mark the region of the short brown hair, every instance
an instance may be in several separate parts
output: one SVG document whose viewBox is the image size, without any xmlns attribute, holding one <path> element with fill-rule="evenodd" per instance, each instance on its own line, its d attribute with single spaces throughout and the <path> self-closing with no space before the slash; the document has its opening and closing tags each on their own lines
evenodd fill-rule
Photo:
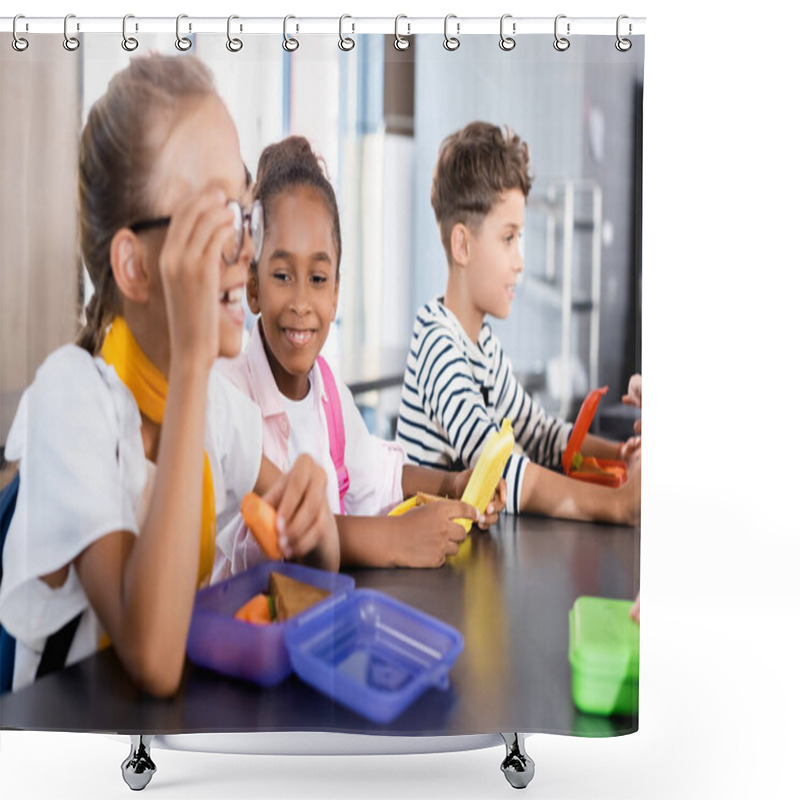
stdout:
<svg viewBox="0 0 800 800">
<path fill-rule="evenodd" d="M 449 263 L 451 258 L 450 237 L 454 225 L 461 223 L 474 228 L 479 226 L 503 193 L 517 187 L 527 199 L 533 178 L 529 174 L 529 156 L 527 144 L 507 127 L 504 132 L 499 126 L 477 120 L 447 137 L 441 144 L 433 177 L 431 201 Z"/>
</svg>

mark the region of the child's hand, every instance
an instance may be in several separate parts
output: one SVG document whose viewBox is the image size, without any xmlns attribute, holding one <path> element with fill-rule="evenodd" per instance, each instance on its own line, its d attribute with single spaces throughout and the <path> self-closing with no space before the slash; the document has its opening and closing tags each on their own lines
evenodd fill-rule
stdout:
<svg viewBox="0 0 800 800">
<path fill-rule="evenodd" d="M 477 522 L 478 527 L 485 530 L 491 525 L 496 523 L 499 517 L 499 513 L 505 508 L 507 490 L 505 480 L 501 478 L 498 483 L 484 515 Z M 462 498 L 473 471 L 473 469 L 453 473 L 450 485 L 447 490 L 447 495 L 454 498 Z"/>
<path fill-rule="evenodd" d="M 625 461 L 629 470 L 641 459 L 641 436 L 634 436 L 621 443 L 619 447 L 619 455 L 620 459 Z"/>
<path fill-rule="evenodd" d="M 641 508 L 641 460 L 637 459 L 629 471 L 626 483 L 618 489 L 614 490 L 617 496 L 619 503 L 617 516 L 622 524 L 633 525 L 639 520 Z"/>
<path fill-rule="evenodd" d="M 226 197 L 220 189 L 205 191 L 190 198 L 173 213 L 159 259 L 170 339 L 171 363 L 180 363 L 197 358 L 204 364 L 210 366 L 219 354 L 219 341 L 221 253 L 225 241 L 230 237 L 234 214 L 226 205 Z"/>
<path fill-rule="evenodd" d="M 642 376 L 639 374 L 633 374 L 629 380 L 628 393 L 622 397 L 623 403 L 640 408 L 642 407 Z"/>
<path fill-rule="evenodd" d="M 327 501 L 327 477 L 324 470 L 308 454 L 301 454 L 287 473 L 283 474 L 264 496 L 265 501 L 274 507 L 277 513 L 276 523 L 281 551 L 286 558 L 301 558 L 319 546 L 323 546 L 326 551 L 332 547 L 331 537 L 335 537 L 338 563 L 338 535 L 335 521 Z"/>
<path fill-rule="evenodd" d="M 642 408 L 642 376 L 639 374 L 634 374 L 629 381 L 628 392 L 622 398 L 622 403 L 639 408 Z M 641 420 L 637 420 L 634 424 L 634 432 L 641 435 Z"/>
<path fill-rule="evenodd" d="M 502 477 L 496 486 L 495 491 L 488 505 L 485 513 L 477 522 L 478 527 L 486 531 L 490 525 L 494 524 L 498 521 L 500 512 L 505 508 L 507 493 L 506 481 Z"/>
<path fill-rule="evenodd" d="M 393 537 L 395 555 L 392 562 L 397 566 L 435 568 L 444 565 L 446 556 L 457 554 L 459 543 L 464 540 L 467 534 L 463 527 L 453 520 L 461 518 L 477 521 L 478 515 L 476 508 L 459 500 L 443 500 L 416 507 L 392 520 L 396 525 L 396 533 Z"/>
<path fill-rule="evenodd" d="M 637 625 L 640 624 L 640 594 L 637 592 L 637 596 L 631 609 L 630 614 L 631 619 L 636 622 Z"/>
</svg>

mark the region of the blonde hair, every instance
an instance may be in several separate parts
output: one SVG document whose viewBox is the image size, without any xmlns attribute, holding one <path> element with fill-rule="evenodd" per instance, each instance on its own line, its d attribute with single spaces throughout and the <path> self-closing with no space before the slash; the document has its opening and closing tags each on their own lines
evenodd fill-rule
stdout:
<svg viewBox="0 0 800 800">
<path fill-rule="evenodd" d="M 100 350 L 107 325 L 121 310 L 121 301 L 111 269 L 110 256 L 111 241 L 117 231 L 148 215 L 152 210 L 151 177 L 160 147 L 174 124 L 181 117 L 182 101 L 200 99 L 215 92 L 213 77 L 206 65 L 192 57 L 151 55 L 132 59 L 128 67 L 113 75 L 106 92 L 92 107 L 81 136 L 79 159 L 79 195 L 80 245 L 85 265 L 94 287 L 94 294 L 86 308 L 86 323 L 76 339 L 79 345 L 94 355 Z"/>
</svg>

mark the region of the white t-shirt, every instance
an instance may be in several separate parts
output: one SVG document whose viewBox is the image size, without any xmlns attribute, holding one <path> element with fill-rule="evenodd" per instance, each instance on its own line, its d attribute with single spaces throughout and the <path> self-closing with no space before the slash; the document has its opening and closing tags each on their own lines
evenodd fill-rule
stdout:
<svg viewBox="0 0 800 800">
<path fill-rule="evenodd" d="M 72 562 L 87 546 L 111 532 L 124 529 L 138 534 L 155 468 L 145 457 L 141 431 L 141 418 L 135 399 L 111 366 L 75 345 L 67 345 L 52 353 L 40 367 L 31 386 L 24 393 L 8 437 L 5 455 L 10 460 L 19 460 L 20 492 L 3 553 L 4 574 L 0 592 L 0 622 L 17 640 L 13 686 L 15 690 L 33 681 L 46 639 L 76 615 L 83 613 L 66 661 L 68 665 L 96 651 L 103 630 L 83 590 Z M 205 440 L 214 484 L 218 531 L 237 515 L 241 497 L 254 487 L 261 464 L 261 419 L 256 406 L 213 371 L 209 380 Z M 38 577 L 52 572 L 69 563 L 68 579 L 58 589 L 52 589 Z"/>
<path fill-rule="evenodd" d="M 304 398 L 298 401 L 283 396 L 283 403 L 289 420 L 288 463 L 294 463 L 298 456 L 305 453 L 311 456 L 319 464 L 324 464 L 330 459 L 330 455 L 324 451 L 325 441 L 323 426 L 323 421 L 317 411 L 314 400 L 314 390 L 311 385 L 308 392 Z M 335 511 L 338 512 L 338 506 L 334 506 Z"/>
</svg>

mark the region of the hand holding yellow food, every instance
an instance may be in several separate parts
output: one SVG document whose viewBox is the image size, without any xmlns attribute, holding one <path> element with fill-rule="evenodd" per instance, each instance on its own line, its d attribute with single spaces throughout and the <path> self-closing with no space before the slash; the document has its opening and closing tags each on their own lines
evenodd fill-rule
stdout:
<svg viewBox="0 0 800 800">
<path fill-rule="evenodd" d="M 502 423 L 500 430 L 492 433 L 488 438 L 462 497 L 462 501 L 475 506 L 481 515 L 485 513 L 489 503 L 502 476 L 506 464 L 514 448 L 514 436 L 511 422 L 506 418 Z M 470 520 L 457 520 L 468 532 L 472 524 Z"/>
</svg>

